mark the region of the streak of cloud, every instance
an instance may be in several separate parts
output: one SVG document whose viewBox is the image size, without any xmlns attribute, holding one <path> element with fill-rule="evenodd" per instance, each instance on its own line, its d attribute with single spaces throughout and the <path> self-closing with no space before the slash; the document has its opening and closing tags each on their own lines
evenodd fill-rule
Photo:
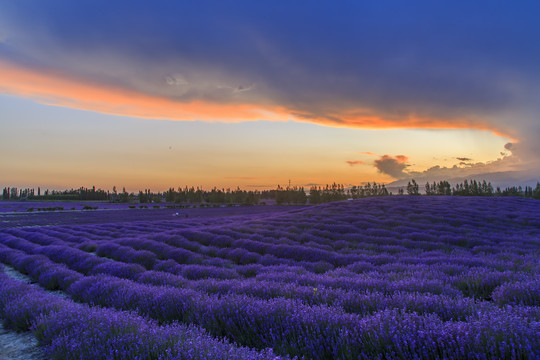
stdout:
<svg viewBox="0 0 540 360">
<path fill-rule="evenodd" d="M 65 77 L 62 74 L 36 71 L 0 61 L 0 91 L 25 97 L 31 97 L 43 103 L 117 115 L 147 118 L 191 121 L 198 120 L 214 121 L 218 119 L 227 122 L 237 122 L 264 119 L 279 121 L 285 121 L 289 119 L 289 115 L 280 109 L 262 108 L 247 104 L 218 103 L 198 100 L 183 102 L 175 101 L 168 98 L 144 94 L 112 86 L 104 86 Z"/>
</svg>

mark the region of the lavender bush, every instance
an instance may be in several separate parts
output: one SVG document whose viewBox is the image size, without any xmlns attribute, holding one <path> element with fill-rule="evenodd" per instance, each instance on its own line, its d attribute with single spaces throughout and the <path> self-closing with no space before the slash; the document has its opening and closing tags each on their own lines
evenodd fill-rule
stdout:
<svg viewBox="0 0 540 360">
<path fill-rule="evenodd" d="M 281 359 L 270 350 L 258 351 L 236 346 L 226 341 L 213 338 L 197 327 L 174 324 L 162 327 L 155 322 L 131 313 L 121 312 L 103 308 L 93 308 L 55 297 L 21 282 L 10 279 L 4 274 L 0 274 L 0 313 L 6 326 L 19 330 L 26 330 L 31 328 L 39 342 L 43 346 L 48 359 L 157 359 L 262 359 Z"/>
<path fill-rule="evenodd" d="M 33 329 L 51 358 L 273 358 L 274 354 L 309 359 L 393 359 L 426 358 L 465 359 L 540 359 L 540 258 L 540 202 L 529 199 L 504 198 L 388 197 L 356 200 L 274 212 L 270 215 L 248 214 L 203 218 L 156 217 L 143 222 L 137 212 L 126 212 L 121 221 L 99 212 L 87 213 L 93 224 L 0 228 L 0 261 L 10 270 L 30 276 L 35 286 L 14 282 L 5 275 L 0 276 L 0 316 L 7 325 L 19 330 Z M 62 212 L 40 213 L 40 223 L 47 217 L 52 225 L 61 220 Z M 78 303 L 43 293 L 38 287 L 66 294 Z"/>
</svg>

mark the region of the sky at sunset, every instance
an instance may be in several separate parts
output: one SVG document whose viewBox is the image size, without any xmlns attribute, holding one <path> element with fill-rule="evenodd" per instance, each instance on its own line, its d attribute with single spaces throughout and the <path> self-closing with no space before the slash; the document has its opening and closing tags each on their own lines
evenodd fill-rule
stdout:
<svg viewBox="0 0 540 360">
<path fill-rule="evenodd" d="M 472 178 L 487 179 L 496 183 L 535 184 L 540 178 L 540 3 L 535 1 L 510 2 L 496 1 L 266 1 L 74 1 L 0 1 L 0 185 L 60 189 L 86 187 L 164 190 L 185 185 L 226 188 L 263 189 L 290 184 L 308 187 L 335 182 L 350 185 L 373 181 L 388 183 L 417 179 L 423 181 Z"/>
</svg>

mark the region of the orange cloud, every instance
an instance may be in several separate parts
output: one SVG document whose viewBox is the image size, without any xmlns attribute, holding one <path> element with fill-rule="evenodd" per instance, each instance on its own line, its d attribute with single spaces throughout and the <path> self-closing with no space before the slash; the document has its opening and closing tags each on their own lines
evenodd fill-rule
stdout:
<svg viewBox="0 0 540 360">
<path fill-rule="evenodd" d="M 7 93 L 34 99 L 40 102 L 52 105 L 62 106 L 110 114 L 145 118 L 179 120 L 198 120 L 235 122 L 264 119 L 278 121 L 284 121 L 290 119 L 289 114 L 278 108 L 264 108 L 248 104 L 221 104 L 202 101 L 193 101 L 184 103 L 161 97 L 149 95 L 117 87 L 100 84 L 84 82 L 79 79 L 73 79 L 57 72 L 47 71 L 39 71 L 0 61 L 0 92 Z"/>
<path fill-rule="evenodd" d="M 396 155 L 394 158 L 400 163 L 404 163 L 408 161 L 408 157 L 404 155 Z M 385 156 L 387 156 L 386 154 Z"/>
<path fill-rule="evenodd" d="M 405 116 L 385 115 L 369 109 L 345 110 L 343 112 L 321 116 L 308 115 L 294 109 L 288 109 L 282 106 L 241 103 L 220 103 L 201 100 L 183 102 L 165 97 L 147 94 L 115 86 L 92 82 L 82 79 L 68 76 L 62 73 L 48 70 L 39 70 L 0 60 L 0 92 L 33 99 L 42 103 L 123 116 L 130 116 L 144 118 L 192 121 L 196 120 L 209 121 L 237 122 L 257 120 L 284 121 L 293 120 L 320 124 L 335 127 L 347 127 L 373 129 L 412 128 L 447 129 L 468 128 L 490 130 L 499 136 L 508 136 L 500 130 L 495 128 L 485 120 L 474 118 L 436 118 L 420 117 L 413 114 Z"/>
<path fill-rule="evenodd" d="M 360 160 L 355 160 L 357 161 L 347 161 L 345 162 L 351 166 L 359 165 L 364 164 L 364 162 Z"/>
<path fill-rule="evenodd" d="M 402 116 L 397 116 L 394 114 L 383 114 L 373 110 L 363 109 L 357 110 L 344 111 L 341 113 L 330 114 L 323 116 L 307 116 L 305 115 L 296 117 L 297 120 L 306 122 L 313 122 L 329 126 L 338 127 L 348 127 L 370 129 L 467 129 L 488 130 L 499 136 L 509 137 L 515 141 L 515 135 L 510 133 L 511 129 L 499 128 L 485 119 L 473 116 L 457 118 L 455 117 L 436 117 L 421 116 L 414 114 L 406 114 Z M 368 153 L 364 154 L 373 155 Z"/>
</svg>

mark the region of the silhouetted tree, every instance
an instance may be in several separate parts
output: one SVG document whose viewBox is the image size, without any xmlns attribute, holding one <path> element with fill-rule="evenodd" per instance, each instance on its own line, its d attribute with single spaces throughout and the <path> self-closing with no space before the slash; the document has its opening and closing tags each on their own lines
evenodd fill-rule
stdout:
<svg viewBox="0 0 540 360">
<path fill-rule="evenodd" d="M 420 195 L 419 190 L 419 186 L 413 178 L 412 180 L 408 182 L 407 189 L 408 196 L 409 195 Z"/>
</svg>

